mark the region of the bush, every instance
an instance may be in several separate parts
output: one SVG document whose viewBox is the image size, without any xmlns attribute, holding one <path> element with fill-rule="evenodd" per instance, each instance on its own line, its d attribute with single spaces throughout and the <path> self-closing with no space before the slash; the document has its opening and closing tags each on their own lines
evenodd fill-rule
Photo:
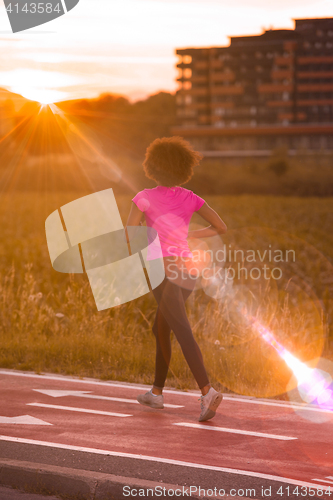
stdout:
<svg viewBox="0 0 333 500">
<path fill-rule="evenodd" d="M 288 160 L 282 159 L 272 160 L 268 165 L 268 169 L 272 171 L 276 174 L 277 177 L 282 177 L 289 169 L 289 165 L 287 161 Z"/>
</svg>

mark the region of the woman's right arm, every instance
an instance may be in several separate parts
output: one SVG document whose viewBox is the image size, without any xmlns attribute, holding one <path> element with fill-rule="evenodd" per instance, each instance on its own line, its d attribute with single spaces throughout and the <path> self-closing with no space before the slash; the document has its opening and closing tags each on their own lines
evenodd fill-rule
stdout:
<svg viewBox="0 0 333 500">
<path fill-rule="evenodd" d="M 225 234 L 227 231 L 227 226 L 215 211 L 205 202 L 200 209 L 196 212 L 204 219 L 211 224 L 209 227 L 201 229 L 190 231 L 188 233 L 188 238 L 204 238 L 217 235 L 218 234 Z"/>
</svg>

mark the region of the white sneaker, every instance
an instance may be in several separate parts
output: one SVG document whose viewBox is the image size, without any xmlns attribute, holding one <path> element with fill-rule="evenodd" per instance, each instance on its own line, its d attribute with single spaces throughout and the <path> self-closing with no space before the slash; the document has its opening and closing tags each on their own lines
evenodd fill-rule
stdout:
<svg viewBox="0 0 333 500">
<path fill-rule="evenodd" d="M 137 400 L 140 404 L 148 406 L 152 408 L 159 409 L 163 409 L 164 407 L 164 399 L 163 395 L 154 395 L 151 390 L 146 393 L 142 395 L 137 396 Z"/>
<path fill-rule="evenodd" d="M 217 409 L 221 402 L 223 398 L 222 394 L 216 391 L 211 387 L 208 392 L 205 396 L 201 396 L 199 400 L 201 403 L 201 411 L 199 419 L 200 422 L 208 420 L 214 417 Z"/>
</svg>

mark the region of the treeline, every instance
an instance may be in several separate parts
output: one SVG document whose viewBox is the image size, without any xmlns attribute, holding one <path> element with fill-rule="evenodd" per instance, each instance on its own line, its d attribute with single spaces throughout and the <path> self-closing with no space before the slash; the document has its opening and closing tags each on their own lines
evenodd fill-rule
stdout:
<svg viewBox="0 0 333 500">
<path fill-rule="evenodd" d="M 12 132 L 0 144 L 0 174 L 2 178 L 2 184 L 14 168 L 13 163 L 29 164 L 28 176 L 22 172 L 21 179 L 16 180 L 16 187 L 23 189 L 36 189 L 36 184 L 32 178 L 50 178 L 53 182 L 47 181 L 48 189 L 76 189 L 91 180 L 94 189 L 112 186 L 119 192 L 129 192 L 128 183 L 142 185 L 144 178 L 141 166 L 147 146 L 157 137 L 169 136 L 176 119 L 176 110 L 175 95 L 165 92 L 161 92 L 144 100 L 132 103 L 125 97 L 105 94 L 96 99 L 88 99 L 67 101 L 48 106 L 41 107 L 39 103 L 27 101 L 16 114 L 9 102 L 5 102 L 8 110 L 10 106 L 9 119 L 7 111 L 7 123 Z M 121 179 L 115 178 L 112 171 L 112 163 L 121 171 Z M 6 135 L 0 128 L 0 137 Z M 38 169 L 48 170 L 38 174 Z"/>
<path fill-rule="evenodd" d="M 102 96 L 98 99 L 90 100 L 70 101 L 59 104 L 59 107 L 71 116 L 79 118 L 86 123 L 97 127 L 101 134 L 101 139 L 107 151 L 113 152 L 126 150 L 129 154 L 142 155 L 151 141 L 158 137 L 169 136 L 171 127 L 175 125 L 176 119 L 176 103 L 174 95 L 165 92 L 161 92 L 149 97 L 145 100 L 134 103 L 130 103 L 126 98 L 107 94 Z"/>
<path fill-rule="evenodd" d="M 131 103 L 124 97 L 107 94 L 101 96 L 97 99 L 90 99 L 67 101 L 59 103 L 55 106 L 40 108 L 40 103 L 27 102 L 15 116 L 16 124 L 25 118 L 32 124 L 36 120 L 34 134 L 31 144 L 30 149 L 34 154 L 44 154 L 43 148 L 38 142 L 43 135 L 43 129 L 53 129 L 51 117 L 52 111 L 58 108 L 64 112 L 68 121 L 75 124 L 85 123 L 100 134 L 100 139 L 108 150 L 111 147 L 121 149 L 127 149 L 135 154 L 142 154 L 153 139 L 159 136 L 169 136 L 171 126 L 175 125 L 176 115 L 175 95 L 165 92 L 161 92 L 141 101 Z M 48 146 L 50 152 L 57 152 L 59 139 L 57 135 L 50 138 Z M 19 132 L 13 135 L 15 139 L 19 136 Z"/>
<path fill-rule="evenodd" d="M 0 189 L 58 191 L 56 190 L 94 191 L 112 187 L 116 193 L 130 194 L 145 187 L 154 187 L 154 183 L 144 176 L 142 164 L 147 146 L 157 137 L 171 136 L 171 127 L 176 123 L 176 108 L 175 95 L 163 91 L 144 100 L 132 103 L 122 96 L 106 94 L 96 99 L 73 100 L 42 107 L 37 103 L 27 101 L 17 112 L 9 99 L 0 109 Z M 286 151 L 275 151 L 270 158 L 245 158 L 236 163 L 231 159 L 204 159 L 197 168 L 194 176 L 186 186 L 199 194 L 224 195 L 248 194 L 298 196 L 333 196 L 333 155 L 322 152 L 289 158 Z"/>
</svg>

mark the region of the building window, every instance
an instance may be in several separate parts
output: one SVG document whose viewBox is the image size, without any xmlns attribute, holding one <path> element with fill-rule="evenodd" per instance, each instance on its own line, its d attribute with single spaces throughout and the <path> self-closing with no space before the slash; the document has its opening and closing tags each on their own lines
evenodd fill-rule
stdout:
<svg viewBox="0 0 333 500">
<path fill-rule="evenodd" d="M 191 127 L 196 126 L 196 121 L 190 120 L 192 121 L 186 120 L 188 121 L 184 121 L 183 124 L 184 127 Z"/>
<path fill-rule="evenodd" d="M 318 29 L 316 32 L 316 35 L 319 36 L 323 36 L 323 31 Z"/>
<path fill-rule="evenodd" d="M 283 92 L 282 97 L 284 101 L 288 101 L 289 99 L 289 93 L 287 92 Z"/>
<path fill-rule="evenodd" d="M 255 127 L 257 125 L 257 121 L 255 120 L 251 120 L 250 122 L 250 126 L 253 127 Z"/>
<path fill-rule="evenodd" d="M 331 30 L 330 29 L 327 33 L 328 36 L 333 37 L 333 31 Z"/>
<path fill-rule="evenodd" d="M 215 108 L 215 114 L 218 115 L 224 115 L 225 113 L 225 109 L 222 107 L 217 107 L 219 108 Z"/>
<path fill-rule="evenodd" d="M 185 83 L 184 81 L 183 88 L 186 90 L 188 90 L 192 88 L 192 83 L 188 81 L 186 81 Z"/>
<path fill-rule="evenodd" d="M 221 121 L 218 121 L 214 124 L 218 127 L 223 127 L 225 126 L 225 122 L 220 120 Z"/>
<path fill-rule="evenodd" d="M 190 95 L 185 95 L 185 97 L 184 101 L 186 105 L 192 104 L 192 96 Z"/>
<path fill-rule="evenodd" d="M 237 127 L 237 121 L 233 120 L 230 122 L 230 126 L 233 127 Z"/>
<path fill-rule="evenodd" d="M 257 112 L 257 108 L 255 106 L 251 106 L 250 109 L 250 111 L 251 115 L 255 115 Z"/>
<path fill-rule="evenodd" d="M 260 59 L 261 57 L 262 59 L 262 53 L 258 51 L 255 53 L 256 58 Z"/>
<path fill-rule="evenodd" d="M 192 76 L 192 70 L 189 68 L 185 68 L 187 69 L 184 69 L 183 73 L 183 77 L 186 78 L 191 78 Z"/>
<path fill-rule="evenodd" d="M 197 115 L 197 111 L 192 109 L 185 109 L 184 112 L 184 116 L 189 117 L 193 117 Z"/>
<path fill-rule="evenodd" d="M 188 55 L 184 55 L 183 58 L 183 63 L 186 64 L 191 64 L 192 60 L 192 56 Z"/>
</svg>

